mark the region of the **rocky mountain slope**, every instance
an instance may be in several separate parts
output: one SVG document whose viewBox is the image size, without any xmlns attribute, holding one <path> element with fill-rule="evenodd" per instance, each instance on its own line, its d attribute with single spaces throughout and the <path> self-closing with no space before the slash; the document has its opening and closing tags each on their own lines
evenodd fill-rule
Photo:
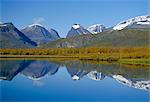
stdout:
<svg viewBox="0 0 150 102">
<path fill-rule="evenodd" d="M 34 42 L 21 32 L 11 23 L 4 23 L 0 24 L 0 48 L 20 48 L 35 47 L 36 45 L 36 43 Z"/>
<path fill-rule="evenodd" d="M 54 41 L 60 38 L 60 37 L 57 32 L 53 29 L 51 28 L 48 30 L 41 25 L 39 24 L 33 24 L 31 25 L 30 25 L 21 30 L 26 36 L 38 44 L 42 43 L 46 43 L 49 42 Z"/>
</svg>

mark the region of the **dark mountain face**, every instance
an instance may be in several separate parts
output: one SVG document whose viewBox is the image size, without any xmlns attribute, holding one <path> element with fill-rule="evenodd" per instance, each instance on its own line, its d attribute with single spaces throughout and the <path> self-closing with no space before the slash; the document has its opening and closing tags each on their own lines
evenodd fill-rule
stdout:
<svg viewBox="0 0 150 102">
<path fill-rule="evenodd" d="M 0 24 L 0 44 L 1 42 L 0 48 L 23 48 L 32 47 L 36 46 L 36 43 L 32 41 L 26 36 L 21 32 L 11 23 L 2 23 L 4 24 Z"/>
<path fill-rule="evenodd" d="M 55 39 L 60 39 L 60 37 L 57 31 L 51 28 L 49 28 L 48 31 L 52 34 Z"/>
<path fill-rule="evenodd" d="M 78 24 L 74 24 L 69 32 L 68 31 L 67 38 L 72 37 L 78 35 L 86 34 L 90 34 L 90 32 L 89 31 Z"/>
<path fill-rule="evenodd" d="M 49 31 L 40 25 L 36 24 L 32 24 L 34 25 L 29 25 L 29 26 L 21 30 L 25 35 L 38 44 L 42 43 L 46 43 L 49 42 L 54 41 L 60 38 L 58 34 L 54 29 L 50 29 Z"/>
</svg>

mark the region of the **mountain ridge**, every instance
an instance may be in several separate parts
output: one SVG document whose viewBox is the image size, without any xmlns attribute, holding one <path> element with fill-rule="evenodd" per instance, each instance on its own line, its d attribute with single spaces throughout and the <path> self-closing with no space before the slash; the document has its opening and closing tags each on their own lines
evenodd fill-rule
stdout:
<svg viewBox="0 0 150 102">
<path fill-rule="evenodd" d="M 1 38 L 0 40 L 1 44 L 0 48 L 29 48 L 36 47 L 49 48 L 70 47 L 74 47 L 78 48 L 83 47 L 92 47 L 90 46 L 99 47 L 113 47 L 111 46 L 120 47 L 125 47 L 144 46 L 148 46 L 149 44 L 149 40 L 148 40 L 150 28 L 150 17 L 149 15 L 145 15 L 143 16 L 139 16 L 126 20 L 125 20 L 110 28 L 106 28 L 104 25 L 100 24 L 91 25 L 86 29 L 79 24 L 73 24 L 66 37 L 67 38 L 61 38 L 56 30 L 52 28 L 46 29 L 43 25 L 39 24 L 35 24 L 29 25 L 20 31 L 11 23 L 0 23 L 0 32 Z"/>
<path fill-rule="evenodd" d="M 127 20 L 122 21 L 115 26 L 114 25 L 113 30 L 121 30 L 125 28 L 130 26 L 130 28 L 133 24 L 136 25 L 134 24 L 139 25 L 143 25 L 148 26 L 149 29 L 150 27 L 150 15 L 146 15 L 142 16 L 138 16 L 133 18 L 131 18 Z"/>
</svg>

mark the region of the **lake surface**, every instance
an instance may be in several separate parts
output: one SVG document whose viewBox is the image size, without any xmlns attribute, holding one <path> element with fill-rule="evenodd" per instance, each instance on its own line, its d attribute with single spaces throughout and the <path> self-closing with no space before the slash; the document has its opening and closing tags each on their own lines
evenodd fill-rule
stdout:
<svg viewBox="0 0 150 102">
<path fill-rule="evenodd" d="M 149 90 L 150 86 L 149 71 L 149 67 L 141 66 L 124 65 L 113 63 L 108 63 L 104 62 L 100 63 L 95 62 L 71 61 L 65 60 L 67 61 L 45 60 L 26 60 L 20 59 L 22 60 L 0 60 L 0 77 L 1 81 L 0 82 L 1 102 L 33 102 L 33 101 L 37 102 L 48 101 L 46 102 L 64 101 L 75 102 L 73 101 L 89 102 L 93 101 L 102 102 L 131 102 L 149 102 L 149 96 L 150 98 Z"/>
</svg>

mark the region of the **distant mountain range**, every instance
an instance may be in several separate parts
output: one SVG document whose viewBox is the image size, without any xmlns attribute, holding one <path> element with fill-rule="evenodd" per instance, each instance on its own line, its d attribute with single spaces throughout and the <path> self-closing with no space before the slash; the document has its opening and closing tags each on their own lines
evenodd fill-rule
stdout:
<svg viewBox="0 0 150 102">
<path fill-rule="evenodd" d="M 87 34 L 95 34 L 105 31 L 106 29 L 104 25 L 98 24 L 92 25 L 90 26 L 86 29 L 79 24 L 74 24 L 69 31 L 66 38 L 68 38 L 80 35 Z"/>
<path fill-rule="evenodd" d="M 130 47 L 145 46 L 149 46 L 150 41 L 149 40 L 150 32 L 149 34 L 150 26 L 150 16 L 146 16 L 148 15 L 144 16 L 141 16 L 137 17 L 127 20 L 122 23 L 120 23 L 115 26 L 110 28 L 106 28 L 103 26 L 102 25 L 98 28 L 103 28 L 103 31 L 102 29 L 98 31 L 102 31 L 102 32 L 95 34 L 81 34 L 77 36 L 73 36 L 65 39 L 60 39 L 56 41 L 42 45 L 40 46 L 44 48 L 51 47 L 57 48 L 66 47 L 74 47 L 78 48 L 83 47 L 120 47 Z M 96 29 L 98 27 L 95 25 L 91 27 L 88 28 Z"/>
<path fill-rule="evenodd" d="M 149 38 L 150 35 L 149 32 L 150 29 L 148 28 L 140 28 L 136 29 L 124 29 L 120 31 L 114 30 L 107 31 L 96 34 L 91 34 L 75 36 L 70 38 L 64 39 L 60 39 L 56 41 L 53 41 L 53 42 L 41 45 L 40 47 L 45 48 L 69 48 L 76 47 L 74 48 L 89 47 L 137 47 L 146 46 L 148 47 L 150 43 Z"/>
<path fill-rule="evenodd" d="M 0 38 L 1 36 L 0 40 L 1 44 L 0 43 L 0 48 L 30 48 L 35 47 L 42 43 L 47 43 L 53 41 L 54 41 L 60 38 L 60 37 L 56 30 L 55 30 L 51 28 L 48 29 L 48 30 L 41 25 L 39 24 L 33 24 L 26 27 L 20 31 L 11 23 L 1 23 L 0 26 Z"/>
<path fill-rule="evenodd" d="M 118 47 L 139 46 L 148 46 L 149 44 L 149 39 L 148 39 L 150 35 L 149 33 L 150 25 L 150 18 L 149 14 L 144 16 L 140 16 L 123 21 L 112 27 L 108 28 L 101 24 L 97 24 L 87 27 L 87 29 L 83 27 L 79 24 L 73 24 L 67 35 L 65 39 L 60 38 L 60 37 L 57 31 L 51 28 L 47 29 L 43 26 L 39 24 L 33 24 L 26 27 L 20 31 L 11 23 L 1 23 L 0 26 L 0 37 L 1 35 L 0 42 L 0 48 L 25 48 L 40 47 L 44 48 L 53 47 L 57 48 L 60 47 L 85 47 L 94 46 L 98 47 L 109 46 L 107 47 L 114 46 Z"/>
</svg>

